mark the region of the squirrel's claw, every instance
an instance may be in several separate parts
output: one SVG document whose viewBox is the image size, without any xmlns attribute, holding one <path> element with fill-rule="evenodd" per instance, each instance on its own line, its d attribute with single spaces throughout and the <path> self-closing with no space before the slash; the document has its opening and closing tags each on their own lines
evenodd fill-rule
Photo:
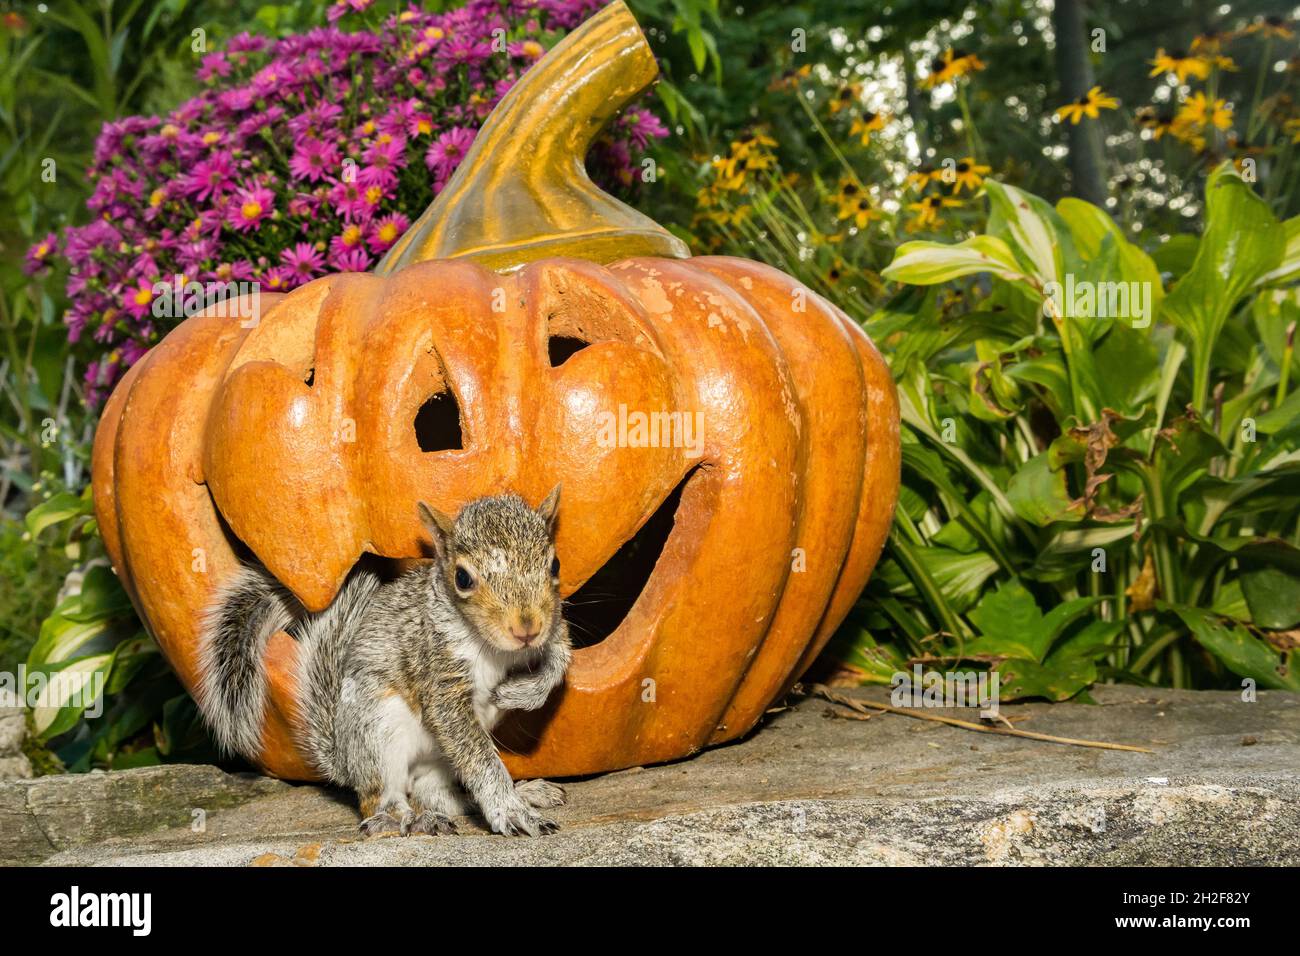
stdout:
<svg viewBox="0 0 1300 956">
<path fill-rule="evenodd" d="M 456 825 L 447 815 L 430 810 L 425 810 L 416 816 L 409 829 L 409 834 L 448 835 L 456 833 Z"/>
</svg>

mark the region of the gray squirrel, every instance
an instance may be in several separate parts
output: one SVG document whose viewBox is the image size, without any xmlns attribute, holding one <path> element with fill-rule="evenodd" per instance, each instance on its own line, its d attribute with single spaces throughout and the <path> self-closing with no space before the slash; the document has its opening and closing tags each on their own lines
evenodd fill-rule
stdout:
<svg viewBox="0 0 1300 956">
<path fill-rule="evenodd" d="M 205 613 L 200 640 L 200 678 L 195 698 L 220 747 L 253 759 L 260 750 L 266 682 L 263 659 L 269 637 L 283 628 L 297 639 L 299 706 L 293 728 L 295 741 L 319 774 L 358 793 L 365 835 L 453 832 L 452 817 L 465 812 L 468 793 L 493 831 L 505 835 L 551 833 L 557 826 L 537 811 L 562 805 L 565 791 L 544 779 L 515 783 L 498 755 L 490 734 L 503 710 L 538 710 L 564 677 L 572 652 L 558 588 L 559 564 L 553 541 L 560 489 L 558 485 L 535 511 L 518 495 L 485 496 L 466 505 L 454 520 L 420 502 L 418 512 L 434 543 L 435 558 L 386 583 L 365 568 L 355 568 L 328 609 L 312 615 L 263 567 L 245 564 Z"/>
</svg>

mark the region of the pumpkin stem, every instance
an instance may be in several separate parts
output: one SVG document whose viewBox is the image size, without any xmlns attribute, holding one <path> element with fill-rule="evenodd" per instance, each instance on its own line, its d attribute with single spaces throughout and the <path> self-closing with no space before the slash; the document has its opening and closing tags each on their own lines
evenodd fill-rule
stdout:
<svg viewBox="0 0 1300 956">
<path fill-rule="evenodd" d="M 654 221 L 600 190 L 588 177 L 583 163 L 592 141 L 617 112 L 650 85 L 659 71 L 644 34 L 622 0 L 616 0 L 577 28 L 523 75 L 487 118 L 451 181 L 380 262 L 375 271 L 382 276 L 414 262 L 445 258 L 472 258 L 493 269 L 507 272 L 540 258 L 572 256 L 604 263 L 631 256 L 689 257 L 687 246 Z"/>
</svg>

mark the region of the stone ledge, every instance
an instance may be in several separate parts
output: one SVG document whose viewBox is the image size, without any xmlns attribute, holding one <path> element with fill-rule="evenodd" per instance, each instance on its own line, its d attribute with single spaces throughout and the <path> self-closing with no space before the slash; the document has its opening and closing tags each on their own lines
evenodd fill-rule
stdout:
<svg viewBox="0 0 1300 956">
<path fill-rule="evenodd" d="M 359 840 L 352 801 L 337 791 L 224 773 L 213 767 L 177 766 L 0 784 L 0 859 L 95 865 L 143 865 L 768 864 L 820 865 L 963 864 L 1227 865 L 1300 863 L 1300 696 L 1274 691 L 1245 704 L 1237 694 L 1102 687 L 1093 693 L 1099 704 L 1011 705 L 1002 709 L 1020 729 L 1150 747 L 1153 755 L 1088 749 L 982 734 L 889 714 L 862 721 L 829 719 L 830 704 L 810 698 L 772 716 L 759 734 L 678 763 L 569 782 L 570 805 L 557 812 L 561 833 L 541 839 L 500 839 L 466 819 L 455 837 Z M 888 699 L 879 689 L 852 692 L 865 699 Z M 207 815 L 198 833 L 192 825 L 195 808 Z"/>
</svg>

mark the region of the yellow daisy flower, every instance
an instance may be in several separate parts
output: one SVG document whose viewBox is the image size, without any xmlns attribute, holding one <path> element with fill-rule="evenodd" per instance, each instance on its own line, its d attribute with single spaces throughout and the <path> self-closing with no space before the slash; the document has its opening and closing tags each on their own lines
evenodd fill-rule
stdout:
<svg viewBox="0 0 1300 956">
<path fill-rule="evenodd" d="M 832 114 L 836 114 L 842 110 L 850 107 L 857 102 L 861 94 L 861 84 L 847 84 L 839 89 L 829 102 L 829 107 Z"/>
<path fill-rule="evenodd" d="M 1120 102 L 1113 97 L 1104 94 L 1100 86 L 1094 86 L 1085 94 L 1073 102 L 1056 109 L 1054 114 L 1057 119 L 1062 121 L 1068 118 L 1072 124 L 1076 125 L 1085 116 L 1092 119 L 1099 118 L 1099 109 L 1116 109 Z"/>
<path fill-rule="evenodd" d="M 962 207 L 962 201 L 937 195 L 931 195 L 907 206 L 917 214 L 908 226 L 913 229 L 921 228 L 929 225 L 937 227 L 944 222 L 940 214 L 945 207 Z"/>
<path fill-rule="evenodd" d="M 957 163 L 953 171 L 955 177 L 952 182 L 954 195 L 959 194 L 963 187 L 968 188 L 974 193 L 982 183 L 983 179 L 991 170 L 990 166 L 977 163 L 974 157 L 965 157 Z"/>
<path fill-rule="evenodd" d="M 1176 50 L 1168 53 L 1160 47 L 1154 60 L 1149 61 L 1154 67 L 1148 76 L 1154 77 L 1173 72 L 1177 77 L 1179 82 L 1184 83 L 1189 75 L 1204 79 L 1209 75 L 1209 64 L 1199 57 L 1188 55 L 1185 51 Z"/>
<path fill-rule="evenodd" d="M 1268 15 L 1245 29 L 1245 33 L 1258 33 L 1266 38 L 1287 40 L 1292 38 L 1295 34 L 1291 26 L 1283 17 L 1275 15 Z"/>
<path fill-rule="evenodd" d="M 1159 140 L 1166 133 L 1171 131 L 1174 127 L 1176 120 L 1175 116 L 1170 112 L 1159 112 L 1153 107 L 1147 106 L 1137 110 L 1136 119 L 1139 126 L 1151 130 L 1154 140 Z"/>
<path fill-rule="evenodd" d="M 942 172 L 928 164 L 924 164 L 908 174 L 903 184 L 905 189 L 914 189 L 918 191 L 923 191 L 928 184 L 941 178 Z"/>
<path fill-rule="evenodd" d="M 984 63 L 975 55 L 952 49 L 946 49 L 942 55 L 930 61 L 930 73 L 919 82 L 922 88 L 929 89 L 973 72 L 984 70 Z"/>
<path fill-rule="evenodd" d="M 854 118 L 850 128 L 850 135 L 859 136 L 863 146 L 869 145 L 872 132 L 877 132 L 883 129 L 889 114 L 866 111 L 860 116 Z"/>
<path fill-rule="evenodd" d="M 854 202 L 842 205 L 836 217 L 841 220 L 851 219 L 859 229 L 865 228 L 873 219 L 881 218 L 881 213 L 873 205 L 869 197 L 862 195 Z"/>
<path fill-rule="evenodd" d="M 1177 116 L 1177 121 L 1182 123 L 1200 127 L 1212 126 L 1219 129 L 1227 129 L 1232 123 L 1232 109 L 1222 98 L 1208 99 L 1202 91 L 1197 91 L 1181 107 Z"/>
</svg>

